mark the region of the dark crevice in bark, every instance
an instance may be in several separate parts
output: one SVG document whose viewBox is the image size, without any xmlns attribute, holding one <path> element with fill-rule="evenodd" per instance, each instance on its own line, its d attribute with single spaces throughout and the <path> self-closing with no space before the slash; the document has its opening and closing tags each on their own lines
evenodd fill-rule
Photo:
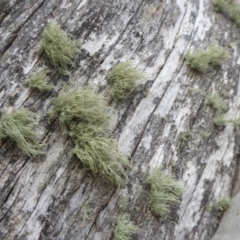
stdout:
<svg viewBox="0 0 240 240">
<path fill-rule="evenodd" d="M 5 52 L 9 50 L 9 49 L 12 45 L 18 35 L 18 34 L 23 26 L 27 23 L 36 12 L 40 9 L 44 2 L 44 0 L 42 0 L 42 1 L 29 15 L 24 21 L 25 22 L 21 23 L 15 31 L 10 34 L 14 35 L 12 36 L 8 39 L 8 43 L 4 44 L 2 48 L 0 48 L 0 57 L 2 57 L 5 53 Z"/>
<path fill-rule="evenodd" d="M 96 217 L 95 217 L 91 227 L 88 234 L 85 239 L 86 240 L 87 240 L 90 234 L 93 227 L 96 223 L 96 222 L 98 219 L 102 211 L 103 212 L 105 210 L 110 202 L 111 198 L 113 197 L 117 190 L 117 188 L 114 189 L 116 190 L 113 190 L 108 199 L 108 201 L 106 201 L 105 205 L 100 209 L 99 210 L 98 214 L 96 214 Z"/>
</svg>

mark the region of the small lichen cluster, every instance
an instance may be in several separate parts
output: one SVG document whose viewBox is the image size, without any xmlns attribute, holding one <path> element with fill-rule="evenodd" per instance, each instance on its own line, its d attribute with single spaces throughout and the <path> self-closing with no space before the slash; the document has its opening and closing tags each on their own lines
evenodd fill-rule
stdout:
<svg viewBox="0 0 240 240">
<path fill-rule="evenodd" d="M 123 183 L 123 179 L 128 175 L 126 169 L 131 166 L 127 158 L 119 149 L 116 140 L 108 137 L 106 133 L 109 118 L 108 109 L 102 96 L 96 94 L 91 90 L 87 88 L 60 94 L 53 102 L 54 108 L 50 118 L 58 117 L 63 130 L 66 133 L 70 136 L 74 144 L 71 153 L 76 155 L 80 159 L 87 169 L 91 170 L 94 175 L 99 174 L 114 184 L 119 186 Z"/>
<path fill-rule="evenodd" d="M 192 133 L 188 131 L 186 132 L 181 132 L 179 136 L 179 139 L 181 143 L 181 145 L 185 146 L 188 141 L 192 138 Z"/>
<path fill-rule="evenodd" d="M 53 104 L 54 108 L 49 117 L 54 117 L 58 116 L 58 118 L 64 131 L 69 132 L 69 131 L 73 133 L 72 128 L 76 128 L 76 127 L 85 125 L 102 126 L 107 124 L 110 117 L 108 113 L 108 108 L 106 104 L 105 99 L 100 95 L 95 94 L 92 90 L 88 88 L 83 88 L 85 89 L 80 89 L 72 91 L 60 93 L 58 97 L 53 100 Z"/>
<path fill-rule="evenodd" d="M 218 112 L 216 113 L 221 113 L 227 110 L 228 101 L 227 100 L 223 100 L 219 95 L 220 94 L 214 93 L 216 94 L 212 94 L 207 97 L 207 104 L 215 110 Z"/>
<path fill-rule="evenodd" d="M 240 4 L 237 3 L 233 0 L 214 0 L 213 3 L 215 7 L 216 11 L 218 11 L 224 14 L 225 15 L 239 27 L 240 27 Z"/>
<path fill-rule="evenodd" d="M 66 32 L 60 28 L 59 24 L 53 21 L 53 22 L 48 23 L 48 24 L 44 30 L 43 37 L 41 41 L 40 40 L 40 44 L 50 62 L 57 68 L 59 72 L 66 75 L 70 75 L 69 71 L 68 70 L 68 66 L 72 65 L 75 57 L 81 50 L 81 45 L 79 41 L 75 40 L 71 34 Z"/>
<path fill-rule="evenodd" d="M 138 227 L 134 225 L 132 221 L 130 221 L 130 218 L 128 214 L 121 214 L 118 218 L 114 232 L 114 240 L 129 240 L 131 234 L 136 233 L 139 231 Z"/>
<path fill-rule="evenodd" d="M 216 111 L 216 115 L 213 120 L 214 124 L 217 126 L 224 126 L 227 124 L 229 124 L 240 125 L 240 119 L 238 118 L 230 118 L 223 112 L 226 112 L 228 104 L 228 100 L 223 100 L 218 93 L 208 95 L 206 103 L 213 109 Z"/>
<path fill-rule="evenodd" d="M 222 114 L 218 115 L 214 118 L 214 124 L 217 126 L 225 126 L 227 124 L 231 124 L 238 125 L 239 127 L 240 123 L 240 118 L 232 119 L 234 118 L 229 118 L 226 116 Z"/>
<path fill-rule="evenodd" d="M 2 114 L 0 124 L 0 140 L 5 139 L 10 139 L 11 141 L 16 143 L 19 148 L 29 156 L 33 155 L 34 156 L 41 153 L 40 149 L 42 145 L 39 141 L 35 133 L 35 129 L 37 125 L 35 118 L 35 115 L 31 112 L 23 108 L 21 108 L 12 113 L 7 113 L 5 110 Z"/>
<path fill-rule="evenodd" d="M 214 209 L 216 212 L 217 216 L 219 216 L 219 217 L 230 207 L 231 203 L 231 199 L 229 197 L 225 196 L 222 198 L 217 202 L 216 203 L 214 207 Z"/>
<path fill-rule="evenodd" d="M 46 75 L 50 72 L 48 71 L 43 71 L 45 70 L 37 72 L 34 76 L 32 76 L 28 82 L 29 87 L 32 89 L 36 89 L 40 91 L 51 91 L 54 87 L 55 86 L 49 85 L 48 81 L 49 79 L 50 78 Z"/>
<path fill-rule="evenodd" d="M 155 168 L 147 179 L 147 183 L 150 184 L 150 189 L 148 205 L 149 205 L 151 211 L 156 215 L 162 218 L 166 218 L 169 214 L 172 206 L 178 206 L 181 202 L 181 198 L 183 190 L 182 184 L 179 182 L 173 179 L 170 175 L 164 174 L 160 168 Z"/>
<path fill-rule="evenodd" d="M 92 219 L 93 219 L 94 215 L 93 214 L 93 210 L 90 206 L 90 200 L 86 200 L 88 201 L 85 201 L 82 207 L 81 212 L 83 220 L 83 222 L 86 222 Z"/>
<path fill-rule="evenodd" d="M 110 85 L 110 89 L 109 94 L 115 101 L 119 101 L 123 99 L 128 98 L 130 93 L 135 90 L 137 89 L 136 82 L 138 80 L 144 79 L 143 78 L 143 72 L 137 69 L 133 68 L 131 62 L 127 61 L 128 62 L 123 62 L 114 67 L 108 76 L 107 75 L 108 82 Z"/>
<path fill-rule="evenodd" d="M 191 68 L 204 73 L 208 71 L 213 67 L 217 65 L 220 65 L 223 61 L 227 59 L 229 55 L 228 51 L 223 48 L 215 43 L 213 43 L 205 50 L 196 51 L 192 53 L 191 54 L 189 50 L 186 54 L 185 57 L 187 63 Z"/>
</svg>

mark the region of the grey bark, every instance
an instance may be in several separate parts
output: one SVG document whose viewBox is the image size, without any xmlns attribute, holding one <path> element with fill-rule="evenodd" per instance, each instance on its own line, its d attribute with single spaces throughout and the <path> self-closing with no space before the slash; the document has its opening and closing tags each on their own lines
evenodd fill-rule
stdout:
<svg viewBox="0 0 240 240">
<path fill-rule="evenodd" d="M 117 189 L 99 177 L 95 179 L 92 174 L 84 169 L 79 160 L 70 157 L 68 153 L 71 146 L 70 140 L 62 135 L 57 120 L 49 123 L 44 118 L 39 122 L 38 136 L 47 143 L 45 156 L 29 158 L 7 142 L 1 142 L 0 183 L 0 239 L 72 239 L 105 240 L 113 238 L 113 233 L 118 214 L 118 203 L 124 197 L 129 197 L 129 205 L 127 210 L 132 220 L 141 230 L 131 238 L 136 239 L 160 240 L 211 239 L 219 223 L 219 218 L 208 208 L 223 196 L 231 194 L 237 178 L 239 155 L 239 129 L 231 125 L 221 128 L 214 127 L 213 118 L 216 113 L 206 105 L 206 96 L 214 92 L 223 92 L 230 101 L 227 114 L 231 119 L 239 116 L 240 91 L 239 64 L 239 29 L 225 17 L 215 12 L 210 0 L 134 0 L 130 1 L 120 0 L 76 0 L 68 1 L 52 0 L 46 1 L 14 0 L 0 2 L 0 101 L 1 109 L 25 107 L 42 116 L 51 110 L 51 99 L 67 84 L 72 87 L 82 86 L 88 84 L 101 93 L 107 93 L 107 73 L 120 61 L 131 60 L 136 67 L 144 70 L 146 79 L 138 83 L 140 91 L 132 93 L 132 100 L 127 100 L 118 104 L 110 102 L 115 111 L 115 121 L 113 125 L 113 134 L 119 141 L 121 149 L 131 157 L 134 166 L 125 185 L 121 189 Z M 82 53 L 77 57 L 70 82 L 68 78 L 57 73 L 44 58 L 39 43 L 46 23 L 54 19 L 67 31 L 83 42 Z M 148 209 L 147 194 L 149 187 L 146 183 L 146 178 L 155 166 L 160 166 L 184 183 L 185 190 L 180 208 L 173 210 L 169 219 L 164 221 L 153 216 Z M 205 49 L 213 40 L 217 40 L 219 44 L 229 49 L 231 56 L 227 62 L 205 74 L 199 74 L 189 69 L 184 62 L 184 55 L 188 49 Z M 38 93 L 30 91 L 26 83 L 30 75 L 42 67 L 52 68 L 51 82 L 56 86 L 52 93 Z M 91 220 L 84 222 L 81 210 L 88 199 L 94 216 Z M 180 140 L 180 134 L 187 131 L 192 132 L 192 137 L 184 147 Z M 194 87 L 202 91 L 191 92 Z M 234 194 L 239 191 L 236 187 Z"/>
</svg>

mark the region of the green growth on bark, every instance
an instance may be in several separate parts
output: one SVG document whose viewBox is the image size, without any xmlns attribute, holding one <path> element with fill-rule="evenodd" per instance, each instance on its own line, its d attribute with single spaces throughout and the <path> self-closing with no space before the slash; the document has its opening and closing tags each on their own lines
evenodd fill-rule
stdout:
<svg viewBox="0 0 240 240">
<path fill-rule="evenodd" d="M 34 131 L 37 125 L 37 124 L 34 118 L 35 116 L 33 113 L 23 108 L 21 108 L 10 114 L 6 112 L 6 111 L 2 113 L 0 124 L 0 140 L 5 139 L 9 139 L 13 142 L 15 142 L 20 149 L 25 153 L 30 156 L 31 155 L 35 155 L 43 153 L 40 149 L 42 145 L 40 143 Z"/>
<path fill-rule="evenodd" d="M 89 200 L 85 201 L 85 202 L 82 207 L 81 212 L 83 220 L 83 222 L 86 222 L 92 219 L 93 219 L 94 215 L 93 214 L 93 209 L 89 206 L 90 202 L 90 200 Z"/>
<path fill-rule="evenodd" d="M 54 108 L 50 116 L 52 118 L 58 117 L 63 130 L 70 136 L 74 144 L 71 153 L 77 156 L 85 166 L 88 169 L 95 175 L 99 174 L 114 184 L 119 186 L 123 183 L 123 179 L 127 176 L 126 168 L 130 167 L 130 163 L 125 155 L 120 151 L 116 140 L 109 138 L 106 133 L 110 116 L 108 113 L 108 108 L 103 97 L 94 93 L 91 89 L 82 89 L 81 90 L 73 91 L 61 94 L 53 101 Z"/>
<path fill-rule="evenodd" d="M 129 202 L 129 198 L 127 197 L 123 197 L 119 202 L 118 208 L 120 212 L 125 212 L 127 209 Z"/>
<path fill-rule="evenodd" d="M 36 89 L 40 91 L 51 91 L 54 87 L 53 85 L 49 85 L 48 81 L 49 79 L 47 75 L 50 72 L 48 71 L 38 71 L 33 77 L 32 76 L 28 82 L 29 87 L 32 89 Z"/>
<path fill-rule="evenodd" d="M 78 137 L 75 141 L 75 147 L 70 151 L 80 159 L 87 169 L 91 170 L 94 175 L 100 174 L 106 179 L 118 186 L 121 186 L 123 182 L 123 178 L 127 178 L 127 173 L 126 169 L 130 167 L 130 164 L 127 157 L 122 153 L 120 152 L 117 141 L 113 139 L 106 137 L 102 128 L 94 125 L 78 125 L 74 130 L 73 136 L 76 137 L 77 132 Z"/>
<path fill-rule="evenodd" d="M 227 110 L 228 101 L 227 100 L 223 100 L 218 94 L 212 94 L 208 96 L 207 100 L 207 104 L 219 113 L 221 113 Z"/>
<path fill-rule="evenodd" d="M 218 115 L 218 116 L 214 118 L 214 124 L 217 126 L 225 126 L 227 124 L 231 124 L 238 125 L 239 127 L 240 123 L 240 118 L 236 119 L 230 119 L 225 116 L 226 115 L 221 115 L 222 114 Z"/>
<path fill-rule="evenodd" d="M 136 82 L 138 80 L 144 79 L 143 78 L 143 72 L 137 69 L 133 68 L 131 63 L 127 61 L 128 62 L 123 62 L 114 67 L 108 76 L 108 82 L 110 85 L 110 89 L 109 93 L 112 98 L 116 101 L 119 101 L 123 99 L 128 98 L 130 93 L 135 90 L 137 89 Z"/>
<path fill-rule="evenodd" d="M 52 22 L 48 23 L 43 33 L 43 37 L 41 41 L 40 40 L 40 44 L 50 62 L 57 68 L 59 72 L 65 75 L 70 75 L 69 71 L 68 70 L 68 66 L 73 65 L 73 61 L 75 57 L 81 50 L 81 45 L 79 41 L 75 40 L 71 34 L 66 32 L 60 28 L 60 24 L 59 26 L 56 22 Z"/>
<path fill-rule="evenodd" d="M 228 197 L 225 196 L 219 200 L 215 205 L 214 208 L 217 213 L 217 214 L 219 217 L 230 207 L 231 203 L 231 199 Z"/>
<path fill-rule="evenodd" d="M 52 118 L 58 117 L 62 127 L 66 131 L 70 130 L 73 135 L 75 133 L 70 129 L 74 128 L 80 124 L 88 124 L 100 126 L 104 125 L 105 126 L 107 125 L 110 118 L 110 116 L 108 113 L 109 108 L 107 107 L 105 99 L 100 95 L 95 94 L 92 90 L 88 88 L 83 88 L 85 89 L 80 89 L 75 91 L 71 91 L 64 93 L 62 93 L 56 98 L 53 101 L 54 108 L 50 116 Z"/>
<path fill-rule="evenodd" d="M 219 46 L 215 43 L 212 43 L 206 50 L 202 50 L 196 51 L 192 53 L 191 54 L 189 50 L 186 54 L 185 57 L 187 63 L 191 68 L 204 73 L 208 71 L 213 67 L 217 65 L 220 65 L 223 61 L 227 59 L 229 55 L 228 51 L 223 48 L 224 47 Z"/>
<path fill-rule="evenodd" d="M 139 229 L 138 227 L 134 225 L 132 221 L 130 221 L 130 218 L 128 214 L 121 214 L 118 218 L 114 232 L 114 240 L 129 240 L 132 233 L 137 233 Z"/>
<path fill-rule="evenodd" d="M 185 146 L 188 141 L 192 138 L 192 133 L 188 131 L 189 132 L 181 132 L 179 136 L 179 139 L 182 145 Z"/>
<path fill-rule="evenodd" d="M 216 11 L 218 11 L 224 14 L 225 15 L 239 27 L 240 27 L 240 4 L 233 0 L 214 0 L 213 3 L 215 7 Z"/>
<path fill-rule="evenodd" d="M 160 168 L 155 168 L 152 173 L 147 179 L 147 183 L 150 184 L 150 188 L 149 199 L 148 203 L 151 211 L 156 215 L 162 218 L 167 218 L 170 212 L 170 208 L 173 206 L 179 206 L 181 202 L 181 197 L 183 192 L 183 188 L 180 182 L 177 181 L 173 179 L 170 175 L 164 174 Z"/>
</svg>

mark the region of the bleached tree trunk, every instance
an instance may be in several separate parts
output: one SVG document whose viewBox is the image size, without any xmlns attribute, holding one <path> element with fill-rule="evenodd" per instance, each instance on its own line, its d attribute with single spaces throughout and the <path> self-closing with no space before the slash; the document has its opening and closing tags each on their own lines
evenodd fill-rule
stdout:
<svg viewBox="0 0 240 240">
<path fill-rule="evenodd" d="M 1 142 L 0 183 L 0 238 L 5 240 L 20 239 L 72 239 L 105 240 L 113 238 L 113 233 L 118 214 L 118 204 L 123 197 L 129 197 L 128 212 L 132 220 L 141 230 L 132 239 L 153 240 L 161 240 L 211 239 L 219 223 L 219 218 L 208 208 L 225 195 L 236 194 L 238 181 L 239 139 L 239 129 L 231 124 L 221 128 L 214 126 L 213 119 L 216 114 L 206 103 L 206 96 L 214 92 L 222 93 L 229 102 L 227 116 L 236 119 L 239 115 L 240 94 L 239 59 L 239 29 L 225 17 L 215 12 L 210 0 L 101 0 L 48 0 L 13 0 L 0 2 L 0 100 L 1 108 L 19 108 L 23 106 L 40 115 L 46 114 L 51 108 L 51 99 L 67 84 L 72 87 L 88 84 L 97 91 L 105 93 L 107 84 L 106 77 L 110 69 L 120 61 L 131 60 L 136 67 L 144 70 L 146 79 L 138 83 L 140 90 L 132 94 L 133 100 L 127 100 L 118 104 L 111 102 L 111 106 L 115 109 L 115 122 L 113 122 L 113 134 L 118 140 L 122 150 L 132 157 L 133 168 L 129 174 L 129 179 L 121 189 L 117 189 L 101 178 L 94 178 L 92 174 L 84 169 L 79 160 L 71 158 L 68 154 L 71 144 L 69 139 L 62 135 L 57 121 L 49 123 L 43 117 L 39 124 L 38 134 L 47 143 L 45 156 L 29 158 L 7 142 Z M 77 57 L 75 67 L 71 69 L 73 79 L 58 74 L 52 67 L 51 82 L 56 86 L 52 93 L 38 93 L 30 91 L 26 83 L 32 73 L 43 67 L 50 67 L 39 47 L 39 42 L 46 24 L 53 19 L 83 43 L 81 54 Z M 147 203 L 147 193 L 149 189 L 145 179 L 155 166 L 160 166 L 184 183 L 185 189 L 180 208 L 173 210 L 169 219 L 164 221 L 151 215 Z M 188 49 L 205 49 L 214 39 L 230 51 L 230 58 L 226 63 L 205 74 L 199 74 L 189 69 L 184 60 L 184 55 Z M 93 215 L 92 219 L 83 222 L 82 206 L 88 201 Z M 191 137 L 185 145 L 180 141 L 181 132 L 191 132 Z"/>
</svg>

